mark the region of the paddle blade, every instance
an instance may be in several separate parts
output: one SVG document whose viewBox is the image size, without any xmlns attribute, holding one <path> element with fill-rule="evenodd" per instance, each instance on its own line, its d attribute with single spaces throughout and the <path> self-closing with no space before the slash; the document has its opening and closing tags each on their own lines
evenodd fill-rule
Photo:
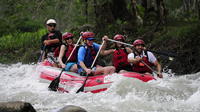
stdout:
<svg viewBox="0 0 200 112">
<path fill-rule="evenodd" d="M 62 69 L 62 70 L 57 78 L 54 79 L 50 84 L 48 88 L 50 89 L 48 90 L 57 91 L 60 81 L 60 76 L 61 78 L 62 72 L 66 69 Z"/>
<path fill-rule="evenodd" d="M 84 90 L 84 85 L 82 85 L 81 88 L 78 89 L 76 93 L 83 92 Z"/>
<path fill-rule="evenodd" d="M 59 85 L 60 79 L 60 77 L 58 77 L 54 79 L 50 84 L 48 88 L 50 89 L 48 90 L 57 91 Z"/>
<path fill-rule="evenodd" d="M 84 81 L 82 86 L 78 89 L 76 93 L 83 92 L 84 91 L 84 87 L 86 83 L 89 76 L 88 74 L 86 78 Z"/>
</svg>

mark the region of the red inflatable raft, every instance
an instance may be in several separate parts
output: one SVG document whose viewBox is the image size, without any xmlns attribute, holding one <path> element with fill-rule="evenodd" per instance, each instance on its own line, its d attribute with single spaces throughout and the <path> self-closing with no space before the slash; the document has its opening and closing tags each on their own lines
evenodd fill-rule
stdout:
<svg viewBox="0 0 200 112">
<path fill-rule="evenodd" d="M 61 76 L 58 90 L 66 92 L 69 92 L 75 88 L 77 89 L 81 87 L 86 77 L 85 76 L 81 76 L 78 74 L 77 73 L 64 71 Z M 112 82 L 110 79 L 112 76 L 112 74 L 107 74 L 109 75 L 90 76 L 87 81 L 84 88 L 84 92 L 89 92 L 96 93 L 107 90 L 107 88 L 109 88 Z M 49 63 L 46 60 L 38 65 L 37 70 L 39 73 L 41 80 L 46 82 L 50 84 L 52 80 L 54 80 L 60 74 L 61 70 L 61 68 L 59 68 L 51 67 Z M 136 78 L 145 82 L 156 79 L 153 76 L 140 74 L 141 73 L 131 72 L 126 72 L 124 73 L 120 73 L 116 74 L 119 75 L 130 78 Z"/>
</svg>

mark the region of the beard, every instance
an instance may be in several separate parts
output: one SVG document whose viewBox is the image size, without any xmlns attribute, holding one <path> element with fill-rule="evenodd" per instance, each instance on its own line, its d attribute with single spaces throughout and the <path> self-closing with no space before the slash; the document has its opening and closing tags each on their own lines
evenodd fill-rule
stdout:
<svg viewBox="0 0 200 112">
<path fill-rule="evenodd" d="M 141 54 L 143 50 L 144 49 L 138 48 L 140 49 L 136 49 L 139 54 Z"/>
</svg>

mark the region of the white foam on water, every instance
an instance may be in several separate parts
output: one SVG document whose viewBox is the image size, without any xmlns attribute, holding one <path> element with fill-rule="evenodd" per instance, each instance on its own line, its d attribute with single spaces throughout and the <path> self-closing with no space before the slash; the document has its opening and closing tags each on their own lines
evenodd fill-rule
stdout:
<svg viewBox="0 0 200 112">
<path fill-rule="evenodd" d="M 0 102 L 5 101 L 23 101 L 30 102 L 38 112 L 55 112 L 59 109 L 67 105 L 73 105 L 80 106 L 84 108 L 89 112 L 200 112 L 200 73 L 184 75 L 182 76 L 165 77 L 164 79 L 159 79 L 145 83 L 137 79 L 133 79 L 122 77 L 116 74 L 111 75 L 110 80 L 114 81 L 110 88 L 106 91 L 97 94 L 89 93 L 80 93 L 76 94 L 75 92 L 67 93 L 49 91 L 48 88 L 49 84 L 40 81 L 39 75 L 36 71 L 36 64 L 26 64 L 16 63 L 18 64 L 6 65 L 0 64 L 0 74 L 1 78 L 0 85 Z"/>
</svg>

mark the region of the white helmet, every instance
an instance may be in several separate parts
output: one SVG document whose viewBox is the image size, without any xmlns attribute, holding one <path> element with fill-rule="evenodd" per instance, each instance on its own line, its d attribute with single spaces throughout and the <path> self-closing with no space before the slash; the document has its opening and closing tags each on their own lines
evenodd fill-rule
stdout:
<svg viewBox="0 0 200 112">
<path fill-rule="evenodd" d="M 56 24 L 56 21 L 54 19 L 50 19 L 45 23 L 47 24 L 51 24 L 52 23 Z"/>
</svg>

